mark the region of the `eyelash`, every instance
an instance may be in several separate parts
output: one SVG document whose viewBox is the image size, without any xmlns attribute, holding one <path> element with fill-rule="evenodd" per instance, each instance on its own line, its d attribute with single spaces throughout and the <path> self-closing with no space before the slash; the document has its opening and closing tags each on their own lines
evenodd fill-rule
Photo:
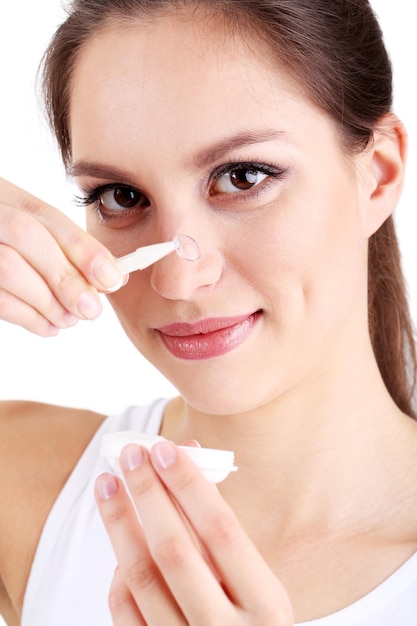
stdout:
<svg viewBox="0 0 417 626">
<path fill-rule="evenodd" d="M 277 180 L 283 180 L 288 172 L 289 168 L 278 167 L 272 164 L 264 162 L 246 161 L 241 161 L 237 160 L 232 162 L 221 165 L 212 172 L 208 179 L 207 183 L 214 183 L 220 179 L 225 174 L 227 174 L 239 169 L 243 170 L 252 171 L 267 175 L 270 179 Z M 230 193 L 226 195 L 228 200 L 232 200 L 236 198 L 245 199 L 250 199 L 258 196 L 272 181 L 269 180 L 264 183 L 259 183 L 252 188 L 246 191 L 238 191 L 234 194 Z"/>
<path fill-rule="evenodd" d="M 121 190 L 132 191 L 145 197 L 141 191 L 134 187 L 123 183 L 116 182 L 114 183 L 108 183 L 96 187 L 94 186 L 88 187 L 87 185 L 83 190 L 83 195 L 79 196 L 75 195 L 74 198 L 76 205 L 80 207 L 87 207 L 92 205 L 99 204 L 100 196 L 102 196 L 105 192 L 115 190 Z"/>
<path fill-rule="evenodd" d="M 122 190 L 133 191 L 134 193 L 141 194 L 146 198 L 144 193 L 132 186 L 121 183 L 109 183 L 97 187 L 85 188 L 83 196 L 74 196 L 75 204 L 80 207 L 93 207 L 99 217 L 103 221 L 108 221 L 126 218 L 132 211 L 139 211 L 137 206 L 130 209 L 120 210 L 120 213 L 111 213 L 111 211 L 103 211 L 100 205 L 100 196 L 108 191 L 115 190 Z M 212 172 L 207 179 L 206 186 L 209 188 L 219 180 L 224 175 L 240 169 L 265 174 L 269 179 L 278 180 L 282 180 L 288 172 L 289 168 L 281 168 L 266 162 L 242 161 L 238 160 L 221 165 Z M 258 196 L 273 181 L 266 179 L 266 181 L 256 184 L 252 189 L 229 193 L 223 192 L 223 195 L 230 201 L 238 198 L 241 200 L 249 200 Z"/>
</svg>

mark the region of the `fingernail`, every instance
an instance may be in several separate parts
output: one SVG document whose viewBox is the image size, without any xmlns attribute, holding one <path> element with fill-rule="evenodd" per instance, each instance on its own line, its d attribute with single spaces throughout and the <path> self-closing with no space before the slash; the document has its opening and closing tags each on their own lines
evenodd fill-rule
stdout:
<svg viewBox="0 0 417 626">
<path fill-rule="evenodd" d="M 79 320 L 76 316 L 68 312 L 65 312 L 64 317 L 64 322 L 68 328 L 76 325 Z"/>
<path fill-rule="evenodd" d="M 173 465 L 177 458 L 177 451 L 175 446 L 171 442 L 167 441 L 163 441 L 154 445 L 152 448 L 151 453 L 152 458 L 157 466 L 163 469 L 170 467 Z"/>
<path fill-rule="evenodd" d="M 93 274 L 95 278 L 101 285 L 105 290 L 109 290 L 116 287 L 121 282 L 122 278 L 120 271 L 116 264 L 106 258 L 102 258 L 97 261 L 93 267 Z"/>
<path fill-rule="evenodd" d="M 49 324 L 47 334 L 48 332 L 48 336 L 53 337 L 54 337 L 58 336 L 60 329 L 54 325 L 53 324 Z"/>
<path fill-rule="evenodd" d="M 120 278 L 119 282 L 115 285 L 106 289 L 106 293 L 110 294 L 116 292 L 128 282 L 128 276 L 122 275 Z"/>
<path fill-rule="evenodd" d="M 120 465 L 124 471 L 132 471 L 136 469 L 142 465 L 144 458 L 144 454 L 142 448 L 138 445 L 134 444 L 130 444 L 123 449 L 120 459 Z"/>
<path fill-rule="evenodd" d="M 97 492 L 101 500 L 107 500 L 113 496 L 118 490 L 118 484 L 114 476 L 110 474 L 104 474 L 99 476 L 96 480 L 96 484 Z"/>
<path fill-rule="evenodd" d="M 85 318 L 91 320 L 96 318 L 100 314 L 102 310 L 102 306 L 98 299 L 90 292 L 83 292 L 78 301 L 77 306 L 79 313 Z"/>
<path fill-rule="evenodd" d="M 60 329 L 67 329 L 67 328 L 75 326 L 76 324 L 79 320 L 76 316 L 67 311 L 66 311 L 59 322 L 57 322 L 57 327 Z"/>
<path fill-rule="evenodd" d="M 193 439 L 188 439 L 190 440 L 186 440 L 181 444 L 184 446 L 194 447 L 197 448 L 201 448 L 201 446 L 199 442 L 197 440 Z"/>
</svg>

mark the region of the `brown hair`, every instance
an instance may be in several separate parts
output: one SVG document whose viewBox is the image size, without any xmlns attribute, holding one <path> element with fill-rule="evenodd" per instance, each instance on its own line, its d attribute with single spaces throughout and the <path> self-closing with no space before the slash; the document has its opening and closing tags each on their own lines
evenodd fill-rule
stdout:
<svg viewBox="0 0 417 626">
<path fill-rule="evenodd" d="M 374 130 L 382 116 L 390 111 L 392 106 L 392 71 L 379 25 L 367 0 L 214 0 L 73 0 L 68 7 L 68 17 L 57 31 L 43 59 L 43 94 L 49 121 L 57 139 L 65 165 L 71 164 L 71 139 L 68 125 L 71 75 L 80 52 L 93 33 L 111 24 L 133 19 L 150 19 L 164 12 L 185 8 L 204 11 L 223 18 L 230 31 L 248 35 L 268 53 L 268 59 L 276 59 L 305 91 L 306 95 L 335 121 L 343 145 L 352 152 L 364 150 L 372 140 Z M 413 399 L 417 366 L 413 328 L 408 306 L 406 288 L 393 220 L 390 216 L 369 241 L 368 311 L 371 341 L 385 385 L 399 408 L 414 418 Z"/>
</svg>

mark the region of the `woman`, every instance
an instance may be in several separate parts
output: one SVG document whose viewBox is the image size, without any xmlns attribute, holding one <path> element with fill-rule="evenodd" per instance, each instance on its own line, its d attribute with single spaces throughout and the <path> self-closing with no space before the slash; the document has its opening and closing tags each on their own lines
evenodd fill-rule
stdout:
<svg viewBox="0 0 417 626">
<path fill-rule="evenodd" d="M 1 232 L 3 263 L 14 270 L 3 274 L 1 316 L 43 336 L 99 314 L 98 292 L 112 291 L 121 279 L 113 259 L 136 248 L 185 233 L 197 239 L 202 257 L 190 265 L 172 254 L 143 272 L 133 273 L 125 285 L 107 296 L 132 343 L 177 387 L 181 396 L 107 418 L 89 412 L 30 404 L 5 403 L 2 408 L 3 501 L 11 503 L 2 514 L 1 572 L 12 618 L 26 624 L 111 624 L 111 614 L 115 624 L 378 624 L 414 624 L 416 611 L 417 563 L 417 438 L 412 401 L 415 375 L 415 351 L 392 216 L 402 189 L 406 151 L 406 131 L 392 111 L 391 67 L 368 2 L 306 2 L 129 2 L 78 0 L 52 42 L 44 61 L 46 107 L 68 172 L 80 188 L 78 203 L 87 206 L 88 236 L 52 208 L 3 182 Z M 149 453 L 134 444 L 124 450 L 120 462 L 142 525 L 120 479 L 108 473 L 98 451 L 103 433 L 129 428 L 167 437 Z M 196 440 L 205 447 L 234 449 L 239 470 L 215 490 L 174 444 Z M 110 586 L 110 612 L 105 597 Z"/>
</svg>

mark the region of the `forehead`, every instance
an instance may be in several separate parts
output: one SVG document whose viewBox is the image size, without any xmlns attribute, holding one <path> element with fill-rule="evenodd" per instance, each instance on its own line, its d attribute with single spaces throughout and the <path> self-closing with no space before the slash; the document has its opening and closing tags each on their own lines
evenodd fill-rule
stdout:
<svg viewBox="0 0 417 626">
<path fill-rule="evenodd" d="M 95 34 L 82 49 L 72 78 L 70 106 L 70 131 L 74 159 L 95 157 L 101 148 L 106 158 L 140 156 L 139 146 L 162 149 L 167 157 L 177 158 L 178 150 L 193 152 L 197 143 L 203 145 L 222 137 L 254 126 L 258 129 L 274 127 L 288 135 L 295 130 L 308 132 L 312 116 L 328 125 L 328 120 L 309 102 L 300 89 L 257 45 L 236 33 L 230 34 L 220 19 L 205 21 L 168 14 L 143 23 L 136 21 L 110 26 Z"/>
<path fill-rule="evenodd" d="M 262 100 L 266 106 L 269 99 L 276 99 L 276 86 L 289 89 L 289 81 L 279 69 L 274 67 L 263 53 L 236 33 L 230 34 L 219 19 L 205 23 L 200 19 L 185 19 L 169 14 L 144 23 L 133 21 L 108 27 L 92 36 L 78 57 L 72 82 L 71 111 L 78 96 L 85 98 L 88 93 L 98 106 L 97 96 L 115 100 L 130 88 L 132 92 L 136 89 L 141 102 L 158 103 L 160 107 L 171 100 L 191 109 L 189 89 L 194 88 L 194 98 L 200 102 L 208 99 L 212 101 L 220 96 L 226 97 L 229 91 L 238 87 L 254 98 L 263 82 Z M 269 95 L 265 88 L 269 83 L 270 89 Z"/>
<path fill-rule="evenodd" d="M 271 55 L 256 39 L 254 35 L 228 26 L 227 21 L 218 16 L 205 17 L 202 13 L 193 13 L 180 11 L 177 13 L 167 12 L 151 19 L 127 18 L 109 23 L 94 33 L 83 47 L 76 63 L 76 74 L 81 73 L 83 66 L 102 60 L 106 65 L 111 61 L 121 63 L 126 62 L 125 69 L 132 62 L 141 64 L 135 67 L 137 71 L 142 67 L 146 70 L 149 64 L 158 63 L 161 70 L 170 71 L 178 76 L 178 69 L 185 73 L 190 63 L 192 71 L 198 63 L 204 69 L 224 69 L 230 62 L 251 68 L 255 63 L 258 71 L 262 65 L 270 65 L 270 69 L 279 70 L 269 62 Z"/>
</svg>

